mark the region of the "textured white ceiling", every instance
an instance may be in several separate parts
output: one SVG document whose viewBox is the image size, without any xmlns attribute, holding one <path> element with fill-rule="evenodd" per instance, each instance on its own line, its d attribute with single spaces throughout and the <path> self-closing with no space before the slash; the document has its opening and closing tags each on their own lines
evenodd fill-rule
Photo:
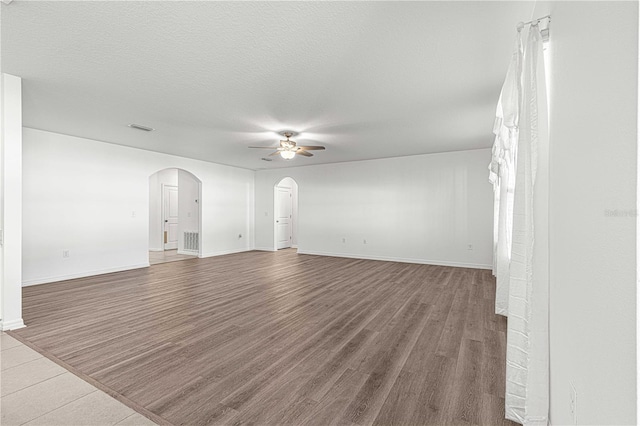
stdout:
<svg viewBox="0 0 640 426">
<path fill-rule="evenodd" d="M 2 71 L 23 77 L 24 126 L 252 169 L 284 167 L 490 147 L 496 101 L 509 59 L 517 22 L 531 19 L 532 3 L 525 2 L 54 2 L 15 1 L 2 6 Z M 287 129 L 298 131 L 298 144 L 324 144 L 328 149 L 310 158 L 278 159 L 269 163 L 259 160 L 270 151 L 247 149 L 249 145 L 273 146 L 280 140 L 276 132 Z M 130 122 L 156 128 L 151 134 L 128 128 Z"/>
</svg>

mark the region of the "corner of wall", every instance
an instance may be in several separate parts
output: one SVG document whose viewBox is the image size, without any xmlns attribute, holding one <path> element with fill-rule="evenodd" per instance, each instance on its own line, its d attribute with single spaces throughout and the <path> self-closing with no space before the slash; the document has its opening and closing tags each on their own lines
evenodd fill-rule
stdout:
<svg viewBox="0 0 640 426">
<path fill-rule="evenodd" d="M 22 318 L 22 260 L 23 237 L 22 233 L 23 215 L 22 192 L 23 188 L 22 97 L 22 81 L 20 77 L 2 73 L 0 76 L 1 80 L 0 100 L 2 104 L 1 112 L 1 148 L 2 154 L 0 158 L 1 188 L 3 203 L 1 209 L 2 248 L 0 252 L 2 257 L 2 265 L 0 281 L 0 300 L 3 329 L 19 328 L 20 325 L 24 326 Z"/>
<path fill-rule="evenodd" d="M 9 331 L 18 329 L 26 327 L 22 319 L 15 319 L 17 320 L 5 321 L 7 322 L 1 321 L 0 322 L 0 330 L 3 331 Z"/>
</svg>

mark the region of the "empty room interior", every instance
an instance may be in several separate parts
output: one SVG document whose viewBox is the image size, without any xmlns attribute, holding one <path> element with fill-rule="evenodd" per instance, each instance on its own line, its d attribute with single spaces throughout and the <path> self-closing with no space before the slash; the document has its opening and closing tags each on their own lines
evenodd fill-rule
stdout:
<svg viewBox="0 0 640 426">
<path fill-rule="evenodd" d="M 637 425 L 638 143 L 638 3 L 633 1 L 218 2 L 210 1 L 1 1 L 1 84 L 0 233 L 1 421 L 2 425 L 374 425 Z"/>
</svg>

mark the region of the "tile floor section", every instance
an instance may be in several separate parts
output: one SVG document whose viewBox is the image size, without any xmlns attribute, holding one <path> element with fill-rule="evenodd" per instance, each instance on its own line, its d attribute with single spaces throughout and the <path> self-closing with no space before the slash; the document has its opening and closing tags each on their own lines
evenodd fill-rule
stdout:
<svg viewBox="0 0 640 426">
<path fill-rule="evenodd" d="M 198 257 L 194 255 L 190 255 L 178 254 L 176 250 L 168 250 L 164 251 L 157 252 L 149 251 L 149 261 L 150 265 L 185 260 L 193 259 L 197 259 Z"/>
<path fill-rule="evenodd" d="M 155 423 L 51 361 L 7 334 L 2 333 L 0 343 L 0 424 L 4 426 L 23 425 L 73 426 L 106 425 L 149 426 Z"/>
</svg>

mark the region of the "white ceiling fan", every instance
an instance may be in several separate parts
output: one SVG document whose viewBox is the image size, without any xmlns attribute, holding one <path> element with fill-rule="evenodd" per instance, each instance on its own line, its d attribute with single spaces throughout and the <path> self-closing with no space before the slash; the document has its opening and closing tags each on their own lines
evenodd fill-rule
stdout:
<svg viewBox="0 0 640 426">
<path fill-rule="evenodd" d="M 316 150 L 325 150 L 325 146 L 298 146 L 295 141 L 289 139 L 295 134 L 291 131 L 286 131 L 281 133 L 282 135 L 286 137 L 286 140 L 280 140 L 280 145 L 276 147 L 261 147 L 251 146 L 248 148 L 267 149 L 275 149 L 276 151 L 268 155 L 271 156 L 279 155 L 284 159 L 289 160 L 294 158 L 296 154 L 312 158 L 313 154 L 307 151 Z"/>
</svg>

